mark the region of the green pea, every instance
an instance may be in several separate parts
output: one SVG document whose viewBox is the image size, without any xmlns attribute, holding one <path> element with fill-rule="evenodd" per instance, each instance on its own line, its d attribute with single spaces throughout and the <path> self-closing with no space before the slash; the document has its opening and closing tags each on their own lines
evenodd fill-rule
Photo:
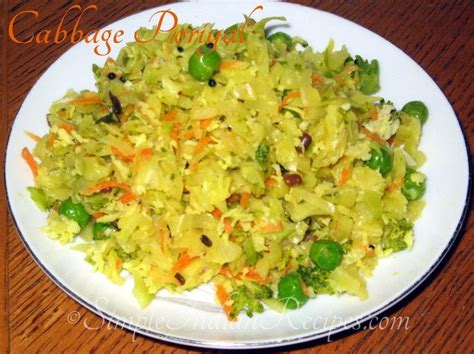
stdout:
<svg viewBox="0 0 474 354">
<path fill-rule="evenodd" d="M 196 52 L 190 57 L 188 65 L 188 69 L 190 74 L 196 79 L 200 81 L 207 81 L 212 78 L 214 74 L 218 71 L 220 64 L 221 58 L 218 52 L 214 48 L 213 50 L 212 43 L 208 45 L 204 45 L 198 48 Z"/>
<path fill-rule="evenodd" d="M 65 200 L 60 204 L 59 209 L 59 214 L 63 215 L 72 220 L 76 221 L 82 230 L 89 222 L 91 217 L 86 210 L 84 206 L 80 203 L 73 203 L 70 197 L 69 199 Z"/>
<path fill-rule="evenodd" d="M 414 201 L 422 198 L 425 193 L 426 187 L 426 183 L 424 175 L 408 167 L 405 177 L 405 181 L 401 191 L 408 201 Z"/>
<path fill-rule="evenodd" d="M 384 177 L 391 172 L 393 164 L 393 160 L 389 149 L 383 146 L 379 149 L 372 149 L 370 153 L 372 157 L 365 164 L 372 169 L 377 170 L 377 168 Z"/>
<path fill-rule="evenodd" d="M 96 240 L 105 240 L 109 239 L 112 233 L 115 232 L 115 227 L 110 223 L 104 223 L 98 222 L 94 224 L 93 229 L 93 239 Z"/>
<path fill-rule="evenodd" d="M 281 278 L 278 284 L 278 298 L 285 304 L 286 308 L 291 309 L 295 309 L 299 308 L 305 304 L 308 300 L 308 296 L 304 292 L 302 286 L 302 280 L 299 274 L 295 272 L 293 272 Z"/>
<path fill-rule="evenodd" d="M 410 101 L 403 106 L 402 111 L 406 113 L 419 119 L 422 125 L 425 124 L 428 118 L 429 112 L 428 114 L 428 109 L 424 103 L 420 101 Z"/>
<path fill-rule="evenodd" d="M 290 47 L 292 43 L 292 37 L 287 34 L 283 32 L 277 32 L 271 35 L 267 38 L 270 42 L 274 42 L 279 40 L 283 42 L 284 42 L 287 47 Z"/>
<path fill-rule="evenodd" d="M 338 243 L 334 241 L 330 240 L 316 240 L 313 244 L 310 250 L 309 256 L 313 263 L 317 265 L 321 270 L 331 271 L 341 264 L 343 255 L 343 250 L 342 246 Z"/>
</svg>

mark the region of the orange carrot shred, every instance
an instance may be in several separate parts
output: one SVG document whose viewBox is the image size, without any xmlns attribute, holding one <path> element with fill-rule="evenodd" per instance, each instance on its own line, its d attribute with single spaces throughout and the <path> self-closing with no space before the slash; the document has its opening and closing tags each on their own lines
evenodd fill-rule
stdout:
<svg viewBox="0 0 474 354">
<path fill-rule="evenodd" d="M 196 132 L 193 130 L 189 130 L 191 131 L 186 131 L 184 134 L 184 138 L 188 140 L 193 138 L 195 136 Z"/>
<path fill-rule="evenodd" d="M 39 136 L 31 132 L 27 131 L 25 131 L 25 134 L 34 141 L 37 142 L 38 142 L 42 139 Z"/>
<path fill-rule="evenodd" d="M 119 270 L 121 268 L 122 264 L 122 262 L 120 258 L 117 258 L 115 262 L 115 266 L 116 270 Z"/>
<path fill-rule="evenodd" d="M 217 208 L 216 208 L 212 211 L 212 215 L 213 215 L 215 219 L 219 220 L 222 215 L 223 215 L 222 211 Z"/>
<path fill-rule="evenodd" d="M 375 141 L 383 145 L 387 144 L 386 143 L 385 140 L 384 140 L 379 136 L 378 135 L 371 132 L 364 127 L 361 126 L 360 128 L 362 132 L 363 133 L 369 138 L 374 141 Z"/>
<path fill-rule="evenodd" d="M 313 73 L 311 77 L 313 83 L 317 86 L 322 86 L 325 82 L 324 77 L 323 77 L 317 73 Z"/>
<path fill-rule="evenodd" d="M 403 186 L 404 182 L 404 178 L 402 177 L 398 179 L 397 179 L 387 186 L 387 190 L 390 192 L 396 191 L 397 190 Z"/>
<path fill-rule="evenodd" d="M 74 126 L 68 123 L 65 122 L 60 124 L 60 128 L 64 129 L 65 130 L 70 134 L 73 131 L 74 127 Z"/>
<path fill-rule="evenodd" d="M 269 233 L 278 232 L 282 230 L 283 230 L 283 226 L 281 222 L 277 222 L 279 223 L 271 224 L 266 224 L 261 226 L 259 230 L 262 233 Z"/>
<path fill-rule="evenodd" d="M 207 128 L 212 123 L 213 119 L 211 118 L 207 119 L 200 120 L 199 124 L 201 129 L 203 129 L 203 130 Z"/>
<path fill-rule="evenodd" d="M 145 148 L 141 150 L 141 154 L 143 158 L 148 159 L 152 156 L 152 149 L 150 148 Z"/>
<path fill-rule="evenodd" d="M 268 278 L 264 278 L 257 272 L 252 268 L 249 268 L 248 273 L 244 276 L 247 278 L 259 283 L 263 284 L 268 282 Z"/>
<path fill-rule="evenodd" d="M 371 120 L 377 120 L 378 118 L 378 111 L 376 107 L 377 106 L 371 106 L 369 112 Z"/>
<path fill-rule="evenodd" d="M 131 189 L 130 188 L 127 184 L 123 183 L 113 180 L 114 181 L 109 181 L 101 183 L 97 185 L 87 188 L 84 192 L 85 195 L 91 195 L 104 189 L 109 188 L 120 188 L 127 191 Z"/>
<path fill-rule="evenodd" d="M 268 189 L 269 188 L 277 184 L 277 182 L 274 178 L 270 177 L 268 177 L 265 181 L 265 185 Z"/>
<path fill-rule="evenodd" d="M 227 301 L 229 296 L 227 292 L 221 284 L 218 284 L 216 287 L 216 295 L 218 299 L 220 304 L 222 305 Z"/>
<path fill-rule="evenodd" d="M 54 133 L 49 133 L 46 143 L 46 146 L 49 150 L 53 146 L 55 139 L 56 141 L 57 135 Z"/>
<path fill-rule="evenodd" d="M 113 146 L 112 145 L 111 150 L 114 154 L 118 156 L 122 159 L 126 161 L 133 161 L 135 157 L 135 155 L 134 154 L 130 155 L 127 155 L 120 150 Z"/>
<path fill-rule="evenodd" d="M 223 275 L 227 277 L 232 278 L 233 276 L 229 268 L 227 267 L 229 266 L 222 266 L 219 272 L 219 274 Z"/>
<path fill-rule="evenodd" d="M 228 70 L 239 69 L 241 64 L 242 63 L 236 60 L 225 60 L 221 62 L 220 66 L 220 70 Z"/>
<path fill-rule="evenodd" d="M 30 168 L 35 178 L 38 174 L 38 164 L 30 152 L 25 146 L 22 150 L 22 154 L 21 152 L 23 158 L 26 162 Z"/>
<path fill-rule="evenodd" d="M 136 198 L 134 193 L 131 191 L 129 191 L 125 193 L 119 198 L 119 202 L 126 204 L 132 202 Z"/>
<path fill-rule="evenodd" d="M 163 115 L 162 120 L 165 121 L 170 122 L 175 120 L 177 115 L 177 113 L 174 109 L 173 111 L 167 113 Z"/>
<path fill-rule="evenodd" d="M 97 212 L 93 214 L 94 219 L 98 219 L 105 215 L 105 213 L 101 212 Z"/>
<path fill-rule="evenodd" d="M 194 155 L 196 155 L 203 151 L 206 146 L 212 142 L 212 140 L 211 138 L 207 136 L 203 136 L 197 144 L 193 152 Z"/>
<path fill-rule="evenodd" d="M 198 258 L 196 257 L 192 257 L 187 253 L 183 253 L 180 257 L 175 264 L 172 269 L 173 272 L 177 272 L 185 268 L 191 263 L 193 259 Z"/>
<path fill-rule="evenodd" d="M 346 184 L 350 177 L 352 170 L 351 166 L 346 168 L 343 168 L 343 169 L 340 176 L 339 182 L 339 186 L 342 186 Z"/>
<path fill-rule="evenodd" d="M 234 321 L 238 318 L 234 318 L 230 316 L 230 313 L 234 310 L 233 306 L 224 304 L 228 301 L 229 295 L 221 283 L 216 286 L 216 295 L 219 302 L 223 307 L 223 309 L 229 321 Z"/>
<path fill-rule="evenodd" d="M 101 98 L 98 96 L 94 96 L 90 97 L 81 97 L 73 100 L 69 103 L 76 105 L 83 104 L 101 104 L 102 102 Z"/>
<path fill-rule="evenodd" d="M 280 112 L 287 103 L 291 100 L 295 98 L 300 96 L 300 92 L 295 91 L 288 94 L 283 98 L 278 107 L 278 112 Z"/>
<path fill-rule="evenodd" d="M 246 208 L 248 207 L 250 198 L 250 193 L 246 192 L 244 192 L 241 194 L 240 203 L 241 207 Z"/>
<path fill-rule="evenodd" d="M 172 139 L 177 141 L 178 139 L 179 133 L 180 127 L 181 129 L 181 124 L 177 123 L 176 123 L 173 128 L 172 132 L 171 132 L 170 136 Z"/>
<path fill-rule="evenodd" d="M 234 229 L 231 224 L 230 220 L 226 218 L 224 220 L 224 228 L 227 233 L 232 233 Z"/>
</svg>

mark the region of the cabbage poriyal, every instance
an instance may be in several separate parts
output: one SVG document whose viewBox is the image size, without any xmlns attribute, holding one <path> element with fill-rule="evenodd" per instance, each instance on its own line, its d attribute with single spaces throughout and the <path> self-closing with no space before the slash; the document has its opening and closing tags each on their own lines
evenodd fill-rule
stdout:
<svg viewBox="0 0 474 354">
<path fill-rule="evenodd" d="M 22 154 L 35 175 L 35 186 L 28 189 L 34 202 L 49 215 L 45 233 L 63 243 L 74 242 L 75 249 L 85 252 L 85 260 L 116 284 L 123 284 L 126 271 L 134 277 L 134 294 L 143 308 L 148 305 L 162 288 L 179 293 L 212 281 L 216 289 L 216 298 L 230 319 L 235 319 L 241 311 L 251 316 L 267 307 L 275 310 L 299 308 L 316 295 L 348 293 L 365 300 L 368 296 L 365 282 L 380 258 L 413 246 L 413 225 L 424 206 L 425 176 L 418 170 L 426 158 L 417 148 L 428 111 L 422 102 L 414 101 L 399 111 L 391 102 L 373 95 L 379 90 L 379 62 L 351 55 L 345 47 L 337 50 L 332 40 L 323 52 L 314 52 L 303 39 L 280 32 L 268 36 L 264 28 L 269 19 L 247 22 L 242 41 L 214 44 L 211 36 L 208 42 L 170 41 L 164 32 L 146 43 L 128 43 L 115 59 L 109 58 L 102 67 L 92 67 L 98 91 L 67 92 L 65 96 L 52 104 L 48 116 L 49 132 L 41 138 L 29 133 L 38 143 L 31 154 L 25 147 Z M 141 36 L 151 36 L 155 30 L 140 29 Z M 180 25 L 176 30 L 193 30 L 190 25 Z M 231 34 L 238 25 L 221 34 Z"/>
</svg>

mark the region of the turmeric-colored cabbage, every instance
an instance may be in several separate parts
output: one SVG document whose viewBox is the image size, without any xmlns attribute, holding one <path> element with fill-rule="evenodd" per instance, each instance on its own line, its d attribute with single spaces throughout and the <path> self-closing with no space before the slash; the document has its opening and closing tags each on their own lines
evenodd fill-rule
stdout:
<svg viewBox="0 0 474 354">
<path fill-rule="evenodd" d="M 315 52 L 300 38 L 293 38 L 290 46 L 281 41 L 269 41 L 264 31 L 266 19 L 260 22 L 248 21 L 243 43 L 221 43 L 215 48 L 221 57 L 220 65 L 210 82 L 197 81 L 188 71 L 188 61 L 200 45 L 197 37 L 177 44 L 161 32 L 146 44 L 128 43 L 115 59 L 109 58 L 102 67 L 94 66 L 97 91 L 68 91 L 64 97 L 52 104 L 48 117 L 50 131 L 40 139 L 33 153 L 40 163 L 31 196 L 42 209 L 50 209 L 45 233 L 64 243 L 73 241 L 78 234 L 83 243 L 74 247 L 84 252 L 89 263 L 117 284 L 123 284 L 123 271 L 131 273 L 135 282 L 134 293 L 142 307 L 147 306 L 162 288 L 179 293 L 213 280 L 220 287 L 219 300 L 228 295 L 225 308 L 231 317 L 241 309 L 261 311 L 260 300 L 273 309 L 282 310 L 275 293 L 280 279 L 289 272 L 300 272 L 308 287 L 304 289 L 311 298 L 319 292 L 352 294 L 364 300 L 368 296 L 365 279 L 376 265 L 378 257 L 410 247 L 413 241 L 412 223 L 421 215 L 423 200 L 408 201 L 401 191 L 408 168 L 415 169 L 423 164 L 425 156 L 418 148 L 422 128 L 418 119 L 397 111 L 391 103 L 363 93 L 362 84 L 378 87 L 378 62 L 357 62 L 344 46 L 337 51 L 332 40 L 324 52 Z M 311 246 L 318 239 L 335 240 L 343 249 L 342 263 L 332 271 L 317 270 L 309 257 Z M 68 198 L 83 205 L 92 220 L 83 229 L 57 207 Z M 388 150 L 393 162 L 390 172 L 382 174 L 368 162 L 382 146 Z M 150 37 L 154 30 L 140 29 L 141 38 Z M 104 237 L 99 231 L 102 226 L 113 230 Z M 377 70 L 361 73 L 361 64 Z M 182 25 L 175 31 L 192 29 L 191 25 Z"/>
</svg>

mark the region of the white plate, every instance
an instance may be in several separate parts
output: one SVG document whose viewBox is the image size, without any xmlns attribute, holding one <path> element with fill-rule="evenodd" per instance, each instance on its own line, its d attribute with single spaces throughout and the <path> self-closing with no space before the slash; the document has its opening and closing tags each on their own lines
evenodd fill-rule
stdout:
<svg viewBox="0 0 474 354">
<path fill-rule="evenodd" d="M 42 135 L 48 131 L 45 116 L 51 103 L 62 96 L 69 89 L 95 89 L 91 67 L 92 63 L 102 64 L 105 59 L 93 54 L 91 45 L 80 43 L 66 52 L 44 73 L 27 96 L 17 116 L 10 134 L 7 150 L 5 172 L 9 206 L 20 236 L 33 257 L 53 281 L 73 298 L 108 321 L 149 336 L 168 341 L 196 346 L 227 348 L 269 347 L 301 342 L 330 335 L 351 327 L 357 328 L 364 321 L 383 312 L 408 295 L 434 270 L 453 243 L 464 217 L 469 187 L 469 167 L 466 146 L 459 123 L 448 101 L 432 79 L 411 59 L 400 50 L 379 36 L 353 23 L 331 14 L 305 7 L 284 3 L 264 3 L 264 10 L 256 13 L 255 18 L 284 14 L 289 20 L 285 32 L 306 38 L 315 50 L 323 50 L 330 38 L 334 38 L 338 47 L 345 44 L 351 53 L 378 59 L 381 66 L 381 96 L 391 100 L 400 108 L 405 102 L 416 99 L 426 102 L 430 112 L 429 122 L 424 126 L 421 148 L 429 158 L 423 169 L 428 177 L 426 198 L 427 205 L 415 228 L 415 243 L 412 250 L 399 253 L 380 262 L 373 277 L 368 280 L 369 299 L 363 302 L 352 296 L 321 296 L 305 305 L 303 309 L 282 315 L 271 311 L 256 315 L 251 319 L 241 316 L 237 323 L 228 323 L 220 309 L 214 302 L 212 289 L 205 286 L 182 296 L 174 296 L 163 292 L 146 310 L 141 311 L 132 294 L 132 283 L 129 279 L 123 287 L 115 286 L 101 274 L 92 272 L 90 265 L 83 261 L 83 254 L 71 250 L 50 239 L 38 230 L 45 224 L 46 215 L 40 212 L 29 198 L 26 187 L 33 184 L 31 173 L 20 157 L 22 148 L 34 146 L 24 133 L 25 129 Z M 219 29 L 242 20 L 242 14 L 250 12 L 255 6 L 245 2 L 235 3 L 183 3 L 168 5 L 161 8 L 171 8 L 179 17 L 180 23 L 189 22 L 196 24 L 213 21 Z M 158 9 L 152 9 L 126 18 L 106 27 L 114 30 L 123 29 L 130 41 L 135 30 L 141 26 L 149 26 L 148 19 Z M 120 47 L 115 46 L 111 55 L 115 57 Z"/>
</svg>

